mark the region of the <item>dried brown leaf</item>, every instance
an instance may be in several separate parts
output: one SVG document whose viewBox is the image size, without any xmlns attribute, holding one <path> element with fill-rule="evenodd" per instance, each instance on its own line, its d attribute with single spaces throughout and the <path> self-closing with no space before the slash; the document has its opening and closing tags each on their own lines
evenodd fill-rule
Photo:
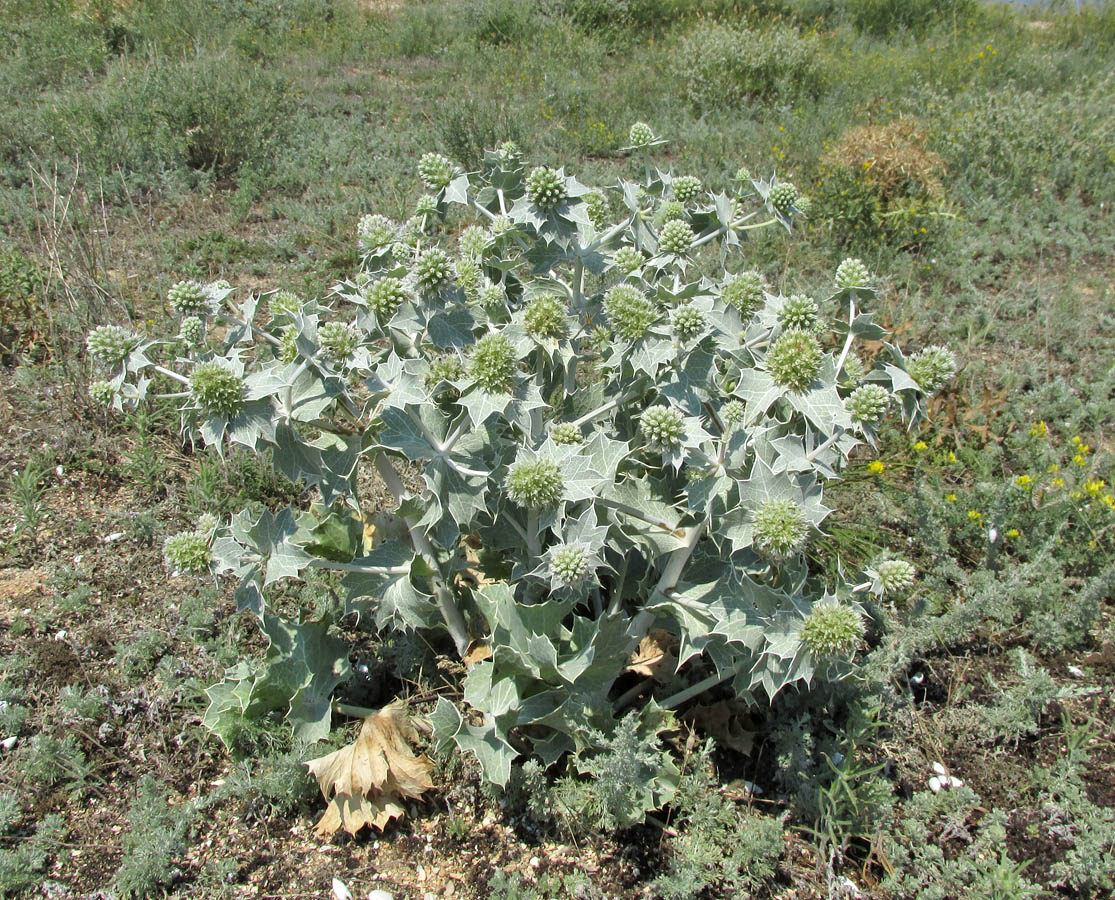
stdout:
<svg viewBox="0 0 1115 900">
<path fill-rule="evenodd" d="M 661 683 L 668 681 L 676 671 L 678 660 L 675 652 L 677 644 L 676 639 L 666 631 L 657 630 L 649 633 L 641 640 L 629 663 L 627 670 L 653 678 Z"/>
<path fill-rule="evenodd" d="M 731 700 L 705 705 L 695 706 L 682 714 L 681 719 L 712 737 L 720 744 L 730 748 L 744 755 L 749 755 L 753 749 L 755 733 L 748 727 L 751 723 L 750 716 L 745 706 L 738 701 Z"/>
</svg>

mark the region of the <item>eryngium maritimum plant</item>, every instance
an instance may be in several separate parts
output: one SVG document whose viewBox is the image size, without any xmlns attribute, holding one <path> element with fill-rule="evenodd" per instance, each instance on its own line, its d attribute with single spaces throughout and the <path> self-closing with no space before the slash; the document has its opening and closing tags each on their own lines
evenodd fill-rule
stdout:
<svg viewBox="0 0 1115 900">
<path fill-rule="evenodd" d="M 911 422 L 924 414 L 926 391 L 952 374 L 952 355 L 933 347 L 907 360 L 869 316 L 875 294 L 850 262 L 842 265 L 837 292 L 814 303 L 773 294 L 747 250 L 746 238 L 760 226 L 792 230 L 797 212 L 789 186 L 751 176 L 700 185 L 646 165 L 644 179 L 590 187 L 560 169 L 531 168 L 515 153 L 497 149 L 469 175 L 436 154 L 421 159 L 422 193 L 437 194 L 400 227 L 371 213 L 358 226 L 359 269 L 321 301 L 276 292 L 240 298 L 226 285 L 178 291 L 178 308 L 213 323 L 206 342 L 149 341 L 108 325 L 89 336 L 89 356 L 112 373 L 89 388 L 95 397 L 118 408 L 153 402 L 177 404 L 190 436 L 223 451 L 231 443 L 256 452 L 305 492 L 285 509 L 256 506 L 167 540 L 163 550 L 174 572 L 233 578 L 237 603 L 256 615 L 272 646 L 260 667 L 245 661 L 211 690 L 207 725 L 228 741 L 241 716 L 282 711 L 307 742 L 329 735 L 331 694 L 348 673 L 348 646 L 330 621 L 383 632 L 422 630 L 425 641 L 462 656 L 481 644 L 491 651 L 463 675 L 461 707 L 442 699 L 430 717 L 437 740 L 475 754 L 486 777 L 504 785 L 520 755 L 588 771 L 617 728 L 618 700 L 632 704 L 629 657 L 651 630 L 668 632 L 682 649 L 671 677 L 642 685 L 633 711 L 648 734 L 658 734 L 675 709 L 717 682 L 741 697 L 770 697 L 785 687 L 840 676 L 863 639 L 866 622 L 855 595 L 902 588 L 908 578 L 891 562 L 846 581 L 805 552 L 811 535 L 824 531 L 823 489 L 889 410 Z M 316 570 L 330 571 L 334 619 L 301 622 L 281 616 L 272 602 Z M 665 758 L 636 815 L 668 799 L 677 769 Z M 851 365 L 863 340 L 886 351 L 872 369 Z M 641 125 L 631 135 L 641 158 L 660 142 Z M 815 307 L 842 311 L 818 330 Z M 273 664 L 298 678 L 267 676 Z"/>
</svg>

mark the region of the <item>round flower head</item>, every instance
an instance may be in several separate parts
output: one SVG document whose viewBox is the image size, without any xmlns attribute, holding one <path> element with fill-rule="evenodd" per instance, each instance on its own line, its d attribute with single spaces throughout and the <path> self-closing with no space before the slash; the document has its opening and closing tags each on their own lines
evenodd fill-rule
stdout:
<svg viewBox="0 0 1115 900">
<path fill-rule="evenodd" d="M 934 393 L 945 385 L 954 376 L 956 369 L 956 361 L 954 355 L 945 347 L 935 345 L 926 348 L 910 357 L 907 367 L 908 373 L 925 393 Z"/>
<path fill-rule="evenodd" d="M 415 280 L 422 289 L 429 291 L 434 291 L 451 282 L 454 272 L 452 260 L 444 250 L 435 247 L 424 252 L 418 257 L 414 267 Z"/>
<path fill-rule="evenodd" d="M 516 228 L 515 222 L 507 216 L 501 215 L 492 219 L 489 228 L 489 233 L 494 240 L 514 232 Z"/>
<path fill-rule="evenodd" d="M 298 358 L 298 353 L 297 340 L 298 332 L 295 326 L 291 325 L 284 328 L 280 336 L 280 343 L 278 348 L 277 355 L 280 361 L 285 364 L 289 364 Z"/>
<path fill-rule="evenodd" d="M 687 223 L 680 219 L 671 219 L 662 227 L 659 237 L 659 248 L 667 253 L 684 254 L 688 252 L 693 240 L 693 231 Z"/>
<path fill-rule="evenodd" d="M 205 322 L 202 318 L 195 316 L 190 316 L 183 319 L 180 325 L 180 330 L 179 334 L 182 340 L 189 346 L 198 346 L 204 343 L 206 339 L 206 326 Z"/>
<path fill-rule="evenodd" d="M 190 391 L 197 405 L 209 415 L 233 415 L 239 408 L 243 401 L 244 384 L 242 379 L 226 365 L 215 360 L 201 363 L 194 368 L 189 380 Z"/>
<path fill-rule="evenodd" d="M 650 126 L 642 122 L 637 122 L 631 126 L 629 134 L 629 142 L 631 146 L 636 147 L 644 146 L 654 142 L 655 138 L 654 134 Z"/>
<path fill-rule="evenodd" d="M 476 297 L 485 280 L 482 267 L 474 257 L 465 255 L 458 258 L 455 263 L 456 281 L 470 298 Z"/>
<path fill-rule="evenodd" d="M 583 439 L 582 435 L 578 427 L 571 423 L 558 423 L 553 425 L 550 432 L 550 436 L 554 443 L 561 445 L 574 445 L 582 443 Z"/>
<path fill-rule="evenodd" d="M 745 413 L 745 407 L 739 400 L 730 400 L 721 407 L 720 412 L 720 418 L 726 428 L 731 428 L 736 426 L 743 421 Z"/>
<path fill-rule="evenodd" d="M 566 587 L 575 587 L 583 581 L 588 570 L 588 563 L 585 551 L 582 547 L 574 545 L 563 545 L 552 549 L 550 555 L 550 565 L 552 577 L 555 582 Z"/>
<path fill-rule="evenodd" d="M 563 177 L 555 170 L 542 166 L 538 166 L 531 171 L 526 180 L 526 192 L 531 202 L 538 208 L 545 211 L 554 209 L 566 200 L 566 191 Z"/>
<path fill-rule="evenodd" d="M 209 571 L 213 556 L 209 546 L 209 535 L 196 532 L 185 532 L 168 537 L 164 544 L 164 558 L 172 570 L 189 574 L 203 574 Z"/>
<path fill-rule="evenodd" d="M 284 316 L 292 316 L 300 310 L 303 304 L 302 298 L 290 291 L 280 290 L 271 295 L 268 302 L 269 315 L 274 319 Z"/>
<path fill-rule="evenodd" d="M 464 375 L 464 368 L 459 358 L 454 355 L 446 355 L 431 361 L 429 369 L 425 376 L 424 381 L 426 387 L 432 389 L 442 382 L 454 382 L 460 380 Z"/>
<path fill-rule="evenodd" d="M 604 300 L 604 308 L 611 323 L 614 332 L 626 341 L 635 341 L 645 336 L 647 330 L 658 318 L 657 311 L 649 299 L 634 286 L 622 284 L 612 287 L 606 294 Z"/>
<path fill-rule="evenodd" d="M 521 156 L 521 149 L 515 141 L 511 140 L 507 140 L 500 144 L 496 152 L 504 161 L 511 162 L 517 162 Z"/>
<path fill-rule="evenodd" d="M 207 315 L 210 305 L 210 298 L 204 287 L 196 281 L 184 280 L 178 282 L 169 289 L 167 296 L 168 303 L 175 312 L 181 316 L 198 315 Z"/>
<path fill-rule="evenodd" d="M 656 406 L 646 410 L 641 416 L 640 423 L 642 432 L 648 444 L 654 448 L 663 449 L 669 449 L 677 445 L 681 440 L 684 434 L 684 423 L 682 414 L 677 410 L 662 406 Z"/>
<path fill-rule="evenodd" d="M 811 211 L 813 206 L 813 202 L 811 197 L 805 195 L 801 195 L 797 198 L 796 205 L 797 209 L 801 215 L 807 217 Z"/>
<path fill-rule="evenodd" d="M 747 166 L 742 166 L 737 169 L 733 180 L 742 185 L 748 184 L 751 180 L 751 172 Z"/>
<path fill-rule="evenodd" d="M 789 499 L 767 499 L 755 510 L 753 515 L 754 543 L 757 549 L 764 554 L 777 560 L 785 559 L 800 551 L 804 547 L 808 533 L 808 525 L 804 511 L 799 504 Z"/>
<path fill-rule="evenodd" d="M 847 258 L 838 265 L 835 275 L 835 284 L 838 289 L 848 288 L 867 287 L 871 279 L 869 271 L 859 258 Z"/>
<path fill-rule="evenodd" d="M 438 153 L 431 152 L 423 155 L 418 166 L 419 176 L 428 190 L 437 192 L 447 188 L 456 173 L 456 166 L 450 159 Z"/>
<path fill-rule="evenodd" d="M 659 206 L 656 217 L 659 224 L 663 225 L 674 219 L 685 219 L 686 215 L 684 204 L 677 200 L 666 200 Z"/>
<path fill-rule="evenodd" d="M 679 176 L 673 180 L 672 186 L 674 195 L 677 200 L 683 203 L 689 203 L 697 199 L 701 191 L 702 186 L 700 179 L 694 176 Z"/>
<path fill-rule="evenodd" d="M 116 388 L 111 382 L 100 380 L 89 383 L 89 396 L 97 403 L 103 405 L 111 405 L 114 401 L 116 394 Z"/>
<path fill-rule="evenodd" d="M 505 307 L 507 302 L 507 295 L 502 283 L 493 283 L 489 282 L 482 287 L 478 294 L 479 303 L 488 309 L 494 309 Z"/>
<path fill-rule="evenodd" d="M 764 294 L 767 288 L 767 284 L 763 276 L 758 271 L 752 270 L 729 277 L 722 287 L 722 296 L 725 302 L 737 309 L 744 319 L 748 319 L 762 307 L 765 299 Z"/>
<path fill-rule="evenodd" d="M 434 195 L 425 194 L 420 197 L 416 203 L 415 208 L 415 214 L 418 218 L 423 216 L 428 217 L 437 215 L 438 211 L 438 204 L 437 199 Z"/>
<path fill-rule="evenodd" d="M 409 245 L 401 241 L 392 244 L 390 250 L 392 258 L 395 262 L 404 265 L 409 264 L 413 258 L 413 250 Z"/>
<path fill-rule="evenodd" d="M 645 260 L 641 252 L 633 247 L 622 247 L 615 252 L 613 259 L 613 264 L 622 274 L 626 275 L 636 271 L 642 266 Z"/>
<path fill-rule="evenodd" d="M 385 277 L 372 282 L 364 289 L 363 294 L 370 309 L 375 315 L 378 322 L 383 323 L 392 318 L 400 305 L 406 297 L 406 290 L 401 280 L 393 277 Z"/>
<path fill-rule="evenodd" d="M 357 234 L 359 247 L 364 253 L 390 246 L 397 238 L 397 228 L 395 223 L 385 216 L 376 214 L 370 214 L 362 217 L 357 224 Z"/>
<path fill-rule="evenodd" d="M 91 356 L 110 366 L 116 366 L 123 363 L 138 342 L 138 337 L 124 328 L 116 325 L 102 325 L 93 329 L 87 337 L 87 349 Z"/>
<path fill-rule="evenodd" d="M 804 392 L 817 377 L 820 372 L 823 356 L 820 344 L 812 333 L 796 329 L 791 329 L 783 333 L 772 345 L 766 357 L 766 365 L 776 384 L 798 393 Z"/>
<path fill-rule="evenodd" d="M 197 526 L 197 532 L 204 535 L 211 535 L 219 526 L 219 519 L 214 515 L 209 513 L 205 513 L 198 517 Z"/>
<path fill-rule="evenodd" d="M 487 230 L 479 226 L 473 225 L 463 230 L 458 239 L 458 246 L 462 255 L 480 259 L 491 246 L 493 241 Z"/>
<path fill-rule="evenodd" d="M 882 561 L 874 568 L 884 594 L 904 593 L 912 587 L 916 576 L 916 571 L 913 565 L 904 559 L 889 559 Z"/>
<path fill-rule="evenodd" d="M 818 604 L 806 619 L 801 631 L 801 638 L 814 656 L 821 657 L 850 656 L 855 650 L 863 636 L 865 628 L 860 614 L 849 605 L 834 604 Z"/>
<path fill-rule="evenodd" d="M 402 241 L 413 246 L 416 245 L 423 240 L 427 232 L 427 217 L 420 215 L 414 215 L 407 219 L 403 224 L 401 231 L 401 237 Z"/>
<path fill-rule="evenodd" d="M 564 489 L 564 480 L 559 466 L 554 461 L 543 459 L 517 461 L 510 466 L 506 481 L 506 490 L 511 500 L 518 505 L 526 508 L 540 510 L 552 509 L 561 501 Z"/>
<path fill-rule="evenodd" d="M 330 322 L 321 325 L 318 331 L 318 337 L 323 354 L 333 363 L 338 364 L 347 360 L 352 356 L 360 342 L 360 332 L 356 327 L 350 324 L 339 322 Z"/>
<path fill-rule="evenodd" d="M 678 307 L 673 314 L 671 322 L 674 332 L 680 340 L 685 341 L 695 337 L 701 333 L 705 326 L 705 316 L 699 309 L 691 305 Z"/>
<path fill-rule="evenodd" d="M 469 375 L 484 389 L 490 392 L 509 392 L 512 387 L 517 364 L 514 348 L 508 339 L 502 335 L 492 333 L 484 336 L 474 345 L 469 364 Z"/>
<path fill-rule="evenodd" d="M 564 335 L 567 325 L 565 308 L 557 298 L 549 295 L 544 295 L 538 297 L 527 306 L 524 318 L 524 324 L 528 334 L 537 339 L 558 338 Z"/>
<path fill-rule="evenodd" d="M 592 191 L 583 198 L 589 218 L 594 228 L 601 230 L 607 225 L 610 207 L 607 197 L 601 191 Z"/>
<path fill-rule="evenodd" d="M 799 194 L 795 186 L 788 182 L 782 182 L 772 188 L 768 196 L 768 201 L 772 207 L 784 215 L 790 212 L 798 198 Z"/>
<path fill-rule="evenodd" d="M 851 354 L 844 360 L 843 372 L 846 379 L 851 380 L 857 380 L 863 377 L 866 371 L 863 361 L 857 355 Z"/>
<path fill-rule="evenodd" d="M 890 395 L 886 389 L 879 385 L 870 384 L 859 387 L 850 394 L 845 403 L 847 409 L 853 421 L 869 426 L 877 424 L 882 418 L 885 413 L 890 402 Z"/>
<path fill-rule="evenodd" d="M 810 297 L 799 294 L 789 296 L 779 314 L 779 321 L 785 330 L 795 328 L 810 331 L 816 330 L 819 323 L 819 309 L 817 303 Z"/>
</svg>

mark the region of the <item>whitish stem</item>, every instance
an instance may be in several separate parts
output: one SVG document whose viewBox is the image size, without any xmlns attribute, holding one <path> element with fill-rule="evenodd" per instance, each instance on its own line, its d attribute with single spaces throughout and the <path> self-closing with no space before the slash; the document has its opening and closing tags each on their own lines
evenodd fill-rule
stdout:
<svg viewBox="0 0 1115 900">
<path fill-rule="evenodd" d="M 603 497 L 597 497 L 597 502 L 603 505 L 650 524 L 678 537 L 682 537 L 686 534 L 684 529 L 679 529 L 660 519 L 650 516 L 637 508 L 622 502 Z"/>
<path fill-rule="evenodd" d="M 833 435 L 809 453 L 806 457 L 807 461 L 812 462 L 836 443 L 845 433 L 845 429 L 841 426 L 836 426 Z"/>
<path fill-rule="evenodd" d="M 842 369 L 849 353 L 854 339 L 853 326 L 856 313 L 855 299 L 853 295 L 849 302 L 848 334 L 841 353 L 837 361 L 836 368 L 837 374 Z"/>
<path fill-rule="evenodd" d="M 584 415 L 570 424 L 578 427 L 591 421 L 626 402 L 634 396 L 634 392 L 626 393 L 606 403 L 594 410 Z"/>
<path fill-rule="evenodd" d="M 159 365 L 154 365 L 153 369 L 157 372 L 178 382 L 189 386 L 189 379 L 182 375 L 164 367 Z"/>
<path fill-rule="evenodd" d="M 500 209 L 502 214 L 505 215 L 507 214 L 507 209 L 505 199 L 504 191 L 501 189 L 497 189 L 497 194 L 499 202 Z"/>
<path fill-rule="evenodd" d="M 191 392 L 187 391 L 182 392 L 159 394 L 150 395 L 157 399 L 163 399 L 167 400 L 172 399 L 179 399 L 186 398 L 191 396 Z"/>
<path fill-rule="evenodd" d="M 715 673 L 664 700 L 659 702 L 659 706 L 666 709 L 672 709 L 710 689 L 734 677 L 742 670 L 744 663 L 741 662 L 723 674 Z"/>
<path fill-rule="evenodd" d="M 573 301 L 575 309 L 580 310 L 583 304 L 583 296 L 584 274 L 585 269 L 583 258 L 578 257 L 575 266 L 573 278 Z"/>
<path fill-rule="evenodd" d="M 691 244 L 690 249 L 695 249 L 723 235 L 727 232 L 727 226 L 721 226 L 721 227 L 694 240 Z"/>
<path fill-rule="evenodd" d="M 586 252 L 591 252 L 596 250 L 605 245 L 628 228 L 634 222 L 636 213 L 632 213 L 626 220 L 616 225 L 602 236 L 598 238 L 586 248 Z"/>
<path fill-rule="evenodd" d="M 671 553 L 665 569 L 662 574 L 655 589 L 655 594 L 664 594 L 668 591 L 674 589 L 686 565 L 700 540 L 704 535 L 706 528 L 706 523 L 702 522 L 688 529 L 684 545 Z"/>
<path fill-rule="evenodd" d="M 531 507 L 528 511 L 526 531 L 527 531 L 528 552 L 531 559 L 535 559 L 539 557 L 541 553 L 541 545 L 539 531 L 539 520 L 538 511 Z"/>
<path fill-rule="evenodd" d="M 438 446 L 438 450 L 442 453 L 449 453 L 460 439 L 468 430 L 469 420 L 466 414 L 455 430 Z"/>
<path fill-rule="evenodd" d="M 762 222 L 749 225 L 743 225 L 737 226 L 737 230 L 754 230 L 778 223 L 777 218 L 771 218 Z"/>
<path fill-rule="evenodd" d="M 338 571 L 372 575 L 395 576 L 407 575 L 410 571 L 410 566 L 394 566 L 390 567 L 362 565 L 354 563 L 343 563 L 325 559 L 315 558 L 309 562 L 309 567 Z"/>
</svg>

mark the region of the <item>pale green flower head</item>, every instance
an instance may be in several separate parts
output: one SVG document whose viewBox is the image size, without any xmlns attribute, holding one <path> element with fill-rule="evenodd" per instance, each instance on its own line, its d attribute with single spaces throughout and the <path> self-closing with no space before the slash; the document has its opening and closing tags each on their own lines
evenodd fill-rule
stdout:
<svg viewBox="0 0 1115 900">
<path fill-rule="evenodd" d="M 475 257 L 466 255 L 458 258 L 455 263 L 456 281 L 469 298 L 474 298 L 478 295 L 480 288 L 486 283 L 482 267 Z"/>
<path fill-rule="evenodd" d="M 933 345 L 913 354 L 907 365 L 907 371 L 923 391 L 931 394 L 941 389 L 954 376 L 956 369 L 956 360 L 952 352 L 943 346 Z"/>
<path fill-rule="evenodd" d="M 730 400 L 721 407 L 719 415 L 726 428 L 730 429 L 738 425 L 743 421 L 745 413 L 745 408 L 744 404 L 737 400 Z"/>
<path fill-rule="evenodd" d="M 644 264 L 645 259 L 642 253 L 637 249 L 633 247 L 621 247 L 615 253 L 613 257 L 613 264 L 617 270 L 625 275 L 630 274 L 638 270 Z"/>
<path fill-rule="evenodd" d="M 199 346 L 205 343 L 207 334 L 206 324 L 204 320 L 197 316 L 190 316 L 183 319 L 180 325 L 179 335 L 185 344 L 194 347 Z"/>
<path fill-rule="evenodd" d="M 475 258 L 482 258 L 491 247 L 493 243 L 493 238 L 487 230 L 477 225 L 472 225 L 462 231 L 458 240 L 458 246 L 462 255 Z"/>
<path fill-rule="evenodd" d="M 673 180 L 672 184 L 674 196 L 680 203 L 687 204 L 693 202 L 700 196 L 702 185 L 700 179 L 694 176 L 679 176 Z"/>
<path fill-rule="evenodd" d="M 679 444 L 684 434 L 684 423 L 683 416 L 678 410 L 663 406 L 656 406 L 648 409 L 641 416 L 640 427 L 646 441 L 652 448 L 667 450 L 672 448 Z"/>
<path fill-rule="evenodd" d="M 854 653 L 864 635 L 865 627 L 861 615 L 851 606 L 834 603 L 818 603 L 806 619 L 801 631 L 801 638 L 813 655 L 821 658 L 836 657 L 849 657 Z"/>
<path fill-rule="evenodd" d="M 434 247 L 420 254 L 414 265 L 414 278 L 419 287 L 426 291 L 435 291 L 451 283 L 454 275 L 454 264 L 448 253 L 440 248 Z"/>
<path fill-rule="evenodd" d="M 779 323 L 786 329 L 798 329 L 810 331 L 816 330 L 819 324 L 819 309 L 816 301 L 806 295 L 795 294 L 787 298 L 779 315 Z"/>
<path fill-rule="evenodd" d="M 753 513 L 754 545 L 759 552 L 776 560 L 785 559 L 803 550 L 808 534 L 808 523 L 803 508 L 793 500 L 782 498 L 772 498 L 763 502 Z"/>
<path fill-rule="evenodd" d="M 215 360 L 198 364 L 194 369 L 189 379 L 189 388 L 196 405 L 209 415 L 234 415 L 243 404 L 244 380 L 225 364 Z"/>
<path fill-rule="evenodd" d="M 96 403 L 107 406 L 112 405 L 116 396 L 116 387 L 110 382 L 102 380 L 90 382 L 89 389 L 90 396 Z"/>
<path fill-rule="evenodd" d="M 184 532 L 168 537 L 164 543 L 164 557 L 168 565 L 173 571 L 193 575 L 205 574 L 209 571 L 213 558 L 209 543 L 209 535 L 196 532 Z"/>
<path fill-rule="evenodd" d="M 483 389 L 495 393 L 508 393 L 512 388 L 517 367 L 517 359 L 511 342 L 501 334 L 492 333 L 484 336 L 473 347 L 469 365 L 469 374 Z"/>
<path fill-rule="evenodd" d="M 291 325 L 284 328 L 280 336 L 280 342 L 277 354 L 282 363 L 288 364 L 297 359 L 298 355 L 297 338 L 298 332 L 295 326 Z"/>
<path fill-rule="evenodd" d="M 672 219 L 663 226 L 659 236 L 659 248 L 667 253 L 682 254 L 687 254 L 694 238 L 693 231 L 687 223 L 680 219 Z"/>
<path fill-rule="evenodd" d="M 622 284 L 612 287 L 606 294 L 604 300 L 604 309 L 611 323 L 613 331 L 625 341 L 635 341 L 643 338 L 650 327 L 658 318 L 658 313 L 651 301 L 637 288 L 631 285 Z"/>
<path fill-rule="evenodd" d="M 583 200 L 590 220 L 596 230 L 601 230 L 607 225 L 610 212 L 610 206 L 607 198 L 602 191 L 592 191 L 584 196 Z"/>
<path fill-rule="evenodd" d="M 736 309 L 744 320 L 748 319 L 763 306 L 765 299 L 764 294 L 768 287 L 765 279 L 756 269 L 730 276 L 724 284 L 722 290 L 722 297 L 725 302 Z"/>
<path fill-rule="evenodd" d="M 766 365 L 776 384 L 798 393 L 806 391 L 820 373 L 823 357 L 821 347 L 817 339 L 812 333 L 798 329 L 791 329 L 783 333 L 773 344 L 767 354 Z"/>
<path fill-rule="evenodd" d="M 552 210 L 561 205 L 567 198 L 564 180 L 559 172 L 544 166 L 538 166 L 531 171 L 526 180 L 526 192 L 531 202 L 539 209 L 546 211 Z"/>
<path fill-rule="evenodd" d="M 571 423 L 556 423 L 551 427 L 550 436 L 555 444 L 564 445 L 576 445 L 582 443 L 583 437 L 579 428 Z"/>
<path fill-rule="evenodd" d="M 889 392 L 880 385 L 871 384 L 861 386 L 852 392 L 844 403 L 854 422 L 869 426 L 877 424 L 885 414 L 891 399 Z"/>
<path fill-rule="evenodd" d="M 418 168 L 420 178 L 427 189 L 436 193 L 446 188 L 454 178 L 457 166 L 450 159 L 438 153 L 431 152 L 422 155 Z"/>
<path fill-rule="evenodd" d="M 208 293 L 203 285 L 193 280 L 184 280 L 178 282 L 169 289 L 167 299 L 170 306 L 179 316 L 188 316 L 193 315 L 204 316 L 208 314 L 211 302 Z"/>
<path fill-rule="evenodd" d="M 318 330 L 318 339 L 323 353 L 333 364 L 342 364 L 351 358 L 360 342 L 360 332 L 356 327 L 350 324 L 339 322 L 329 322 L 320 326 Z"/>
<path fill-rule="evenodd" d="M 557 506 L 562 500 L 564 488 L 564 479 L 560 468 L 556 462 L 546 459 L 516 460 L 509 469 L 505 486 L 509 497 L 516 504 L 528 509 L 547 510 Z"/>
<path fill-rule="evenodd" d="M 139 337 L 121 326 L 111 325 L 101 325 L 93 329 L 87 337 L 86 343 L 89 354 L 99 361 L 113 367 L 121 364 L 127 359 L 132 350 L 139 342 Z"/>
<path fill-rule="evenodd" d="M 275 319 L 284 316 L 290 317 L 299 312 L 303 304 L 302 298 L 295 293 L 287 290 L 278 290 L 268 298 L 268 310 L 271 318 Z"/>
<path fill-rule="evenodd" d="M 389 246 L 397 239 L 398 229 L 394 222 L 382 215 L 373 214 L 362 216 L 357 225 L 357 233 L 359 248 L 366 253 Z"/>
<path fill-rule="evenodd" d="M 565 307 L 556 297 L 549 295 L 544 295 L 536 298 L 526 308 L 524 319 L 524 325 L 528 334 L 537 339 L 554 339 L 562 337 L 566 333 L 567 319 Z"/>
<path fill-rule="evenodd" d="M 705 327 L 705 317 L 703 312 L 695 306 L 687 305 L 676 308 L 671 319 L 671 324 L 674 332 L 680 340 L 684 341 L 692 339 L 701 333 Z"/>
<path fill-rule="evenodd" d="M 562 545 L 552 549 L 550 555 L 550 565 L 553 582 L 565 587 L 576 587 L 583 582 L 588 571 L 588 561 L 586 552 L 584 548 L 576 545 Z"/>
<path fill-rule="evenodd" d="M 903 559 L 887 559 L 878 563 L 874 569 L 880 586 L 884 595 L 905 593 L 913 586 L 916 576 L 916 569 L 911 563 Z"/>
<path fill-rule="evenodd" d="M 631 126 L 629 133 L 629 142 L 632 147 L 640 147 L 648 145 L 655 141 L 655 136 L 650 126 L 642 122 L 637 122 Z"/>
<path fill-rule="evenodd" d="M 389 276 L 372 281 L 364 288 L 363 295 L 370 309 L 374 314 L 378 322 L 382 323 L 391 319 L 406 298 L 407 293 L 402 281 L 397 278 Z"/>
<path fill-rule="evenodd" d="M 871 279 L 870 273 L 860 258 L 845 258 L 837 268 L 834 281 L 837 288 L 857 288 L 869 286 Z"/>
<path fill-rule="evenodd" d="M 773 208 L 784 215 L 788 214 L 794 206 L 799 196 L 798 189 L 790 182 L 781 182 L 773 187 L 768 196 L 768 201 Z"/>
</svg>

